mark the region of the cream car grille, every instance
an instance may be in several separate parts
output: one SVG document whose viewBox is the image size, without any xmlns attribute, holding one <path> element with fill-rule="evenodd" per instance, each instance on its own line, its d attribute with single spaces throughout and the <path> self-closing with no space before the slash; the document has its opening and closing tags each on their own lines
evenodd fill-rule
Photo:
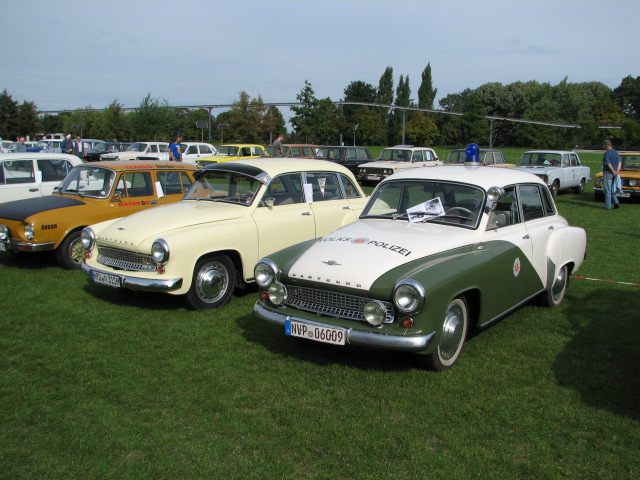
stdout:
<svg viewBox="0 0 640 480">
<path fill-rule="evenodd" d="M 323 315 L 350 320 L 364 321 L 364 306 L 370 299 L 369 298 L 312 288 L 289 285 L 285 285 L 287 292 L 287 297 L 285 304 L 297 309 Z M 385 305 L 387 312 L 384 323 L 392 323 L 394 319 L 395 313 L 393 305 L 389 302 L 381 302 Z"/>
<path fill-rule="evenodd" d="M 151 256 L 114 248 L 98 246 L 98 253 L 97 262 L 109 266 L 113 268 L 131 271 L 146 271 L 148 272 L 156 270 L 156 265 Z"/>
</svg>

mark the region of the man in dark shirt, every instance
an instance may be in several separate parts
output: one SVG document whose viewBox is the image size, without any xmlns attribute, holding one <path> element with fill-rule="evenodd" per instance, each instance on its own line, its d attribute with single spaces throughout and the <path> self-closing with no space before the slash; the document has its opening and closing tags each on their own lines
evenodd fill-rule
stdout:
<svg viewBox="0 0 640 480">
<path fill-rule="evenodd" d="M 282 157 L 282 144 L 283 136 L 281 133 L 272 144 L 273 149 L 272 156 L 277 158 L 278 157 Z"/>
<path fill-rule="evenodd" d="M 614 184 L 615 178 L 619 173 L 621 164 L 618 152 L 614 149 L 610 140 L 605 140 L 604 144 L 605 152 L 603 158 L 603 184 L 605 208 L 610 209 L 613 202 L 613 208 L 619 208 L 619 201 L 615 193 Z"/>
</svg>

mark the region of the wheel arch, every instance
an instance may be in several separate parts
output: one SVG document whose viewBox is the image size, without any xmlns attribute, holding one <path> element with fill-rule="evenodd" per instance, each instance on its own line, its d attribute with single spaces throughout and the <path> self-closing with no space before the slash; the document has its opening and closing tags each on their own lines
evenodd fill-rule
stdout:
<svg viewBox="0 0 640 480">
<path fill-rule="evenodd" d="M 246 284 L 243 273 L 243 262 L 240 254 L 237 250 L 228 249 L 224 250 L 218 250 L 204 253 L 194 260 L 192 271 L 201 260 L 218 256 L 228 256 L 232 262 L 235 269 L 235 283 L 236 287 L 244 288 Z"/>
</svg>

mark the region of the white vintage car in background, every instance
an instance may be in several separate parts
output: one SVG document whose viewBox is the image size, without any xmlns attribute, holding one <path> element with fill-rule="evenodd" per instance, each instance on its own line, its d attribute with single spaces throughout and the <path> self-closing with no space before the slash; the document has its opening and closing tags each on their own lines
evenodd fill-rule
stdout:
<svg viewBox="0 0 640 480">
<path fill-rule="evenodd" d="M 54 189 L 67 175 L 74 166 L 83 163 L 80 159 L 74 155 L 55 153 L 25 152 L 27 153 L 16 153 L 0 154 L 0 203 L 10 201 L 50 195 Z"/>
<path fill-rule="evenodd" d="M 275 159 L 270 158 L 211 164 L 196 172 L 196 180 L 182 201 L 172 205 L 162 206 L 115 221 L 103 222 L 84 229 L 82 239 L 88 253 L 82 268 L 88 273 L 92 282 L 112 287 L 184 295 L 188 306 L 195 309 L 220 306 L 228 301 L 235 287 L 254 281 L 252 269 L 259 258 L 296 243 L 323 236 L 339 227 L 356 221 L 366 201 L 365 195 L 349 170 L 332 162 L 317 160 Z"/>
<path fill-rule="evenodd" d="M 358 167 L 358 179 L 362 182 L 378 182 L 391 175 L 407 169 L 422 167 L 438 166 L 444 164 L 438 158 L 434 149 L 423 147 L 414 147 L 410 145 L 397 145 L 397 146 L 386 148 L 382 150 L 379 156 L 374 162 L 364 163 Z"/>
<path fill-rule="evenodd" d="M 585 257 L 586 235 L 583 229 L 570 226 L 558 213 L 548 187 L 536 176 L 513 169 L 485 167 L 444 166 L 409 170 L 387 178 L 374 191 L 358 222 L 341 228 L 319 239 L 293 246 L 265 257 L 256 265 L 254 277 L 262 292 L 254 308 L 258 318 L 279 326 L 281 334 L 340 346 L 350 345 L 419 353 L 428 367 L 439 370 L 451 367 L 458 359 L 471 327 L 486 327 L 530 300 L 539 296 L 546 305 L 555 306 L 563 302 L 570 275 L 578 270 Z"/>
<path fill-rule="evenodd" d="M 166 142 L 137 142 L 132 144 L 123 152 L 111 152 L 100 155 L 100 160 L 103 161 L 128 160 L 169 160 L 169 144 Z"/>
<path fill-rule="evenodd" d="M 590 180 L 590 168 L 582 164 L 576 152 L 566 151 L 542 150 L 526 151 L 517 166 L 518 169 L 534 174 L 543 180 L 550 189 L 554 199 L 560 190 L 573 189 L 578 193 L 583 193 L 585 184 Z"/>
</svg>

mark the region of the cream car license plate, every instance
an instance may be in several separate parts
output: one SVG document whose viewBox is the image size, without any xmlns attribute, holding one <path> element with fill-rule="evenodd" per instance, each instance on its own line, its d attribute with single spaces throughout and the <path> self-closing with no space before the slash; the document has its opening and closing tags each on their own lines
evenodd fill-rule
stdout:
<svg viewBox="0 0 640 480">
<path fill-rule="evenodd" d="M 304 338 L 316 341 L 338 345 L 346 345 L 346 330 L 339 328 L 333 328 L 317 326 L 291 320 L 287 320 L 285 323 L 285 335 Z"/>
<path fill-rule="evenodd" d="M 117 275 L 91 270 L 90 275 L 91 280 L 96 283 L 109 286 L 116 288 L 121 288 L 121 277 Z"/>
</svg>

